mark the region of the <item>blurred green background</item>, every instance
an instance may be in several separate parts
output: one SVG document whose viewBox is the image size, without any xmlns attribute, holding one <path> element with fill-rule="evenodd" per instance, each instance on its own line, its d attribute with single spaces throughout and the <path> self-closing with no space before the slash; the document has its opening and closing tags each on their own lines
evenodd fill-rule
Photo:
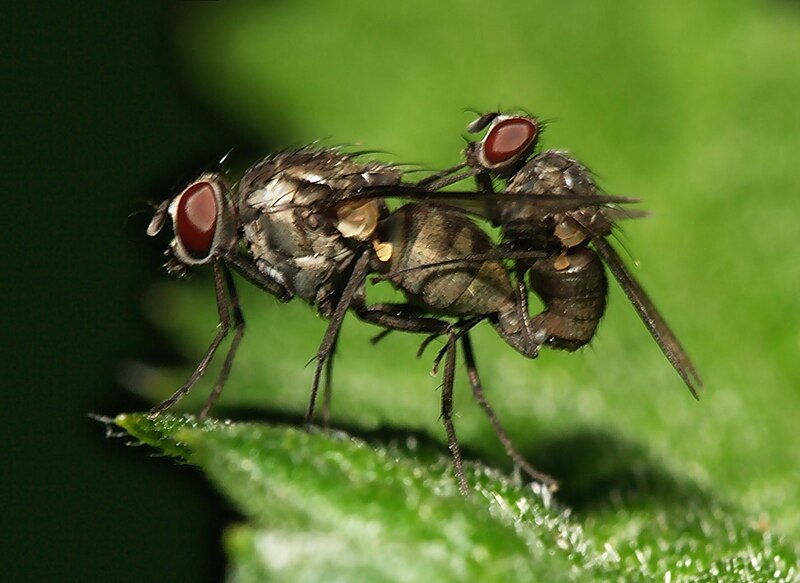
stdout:
<svg viewBox="0 0 800 583">
<path fill-rule="evenodd" d="M 146 214 L 125 218 L 145 201 L 165 198 L 232 148 L 238 161 L 313 140 L 383 150 L 385 159 L 436 169 L 459 161 L 468 109 L 525 108 L 548 121 L 543 147 L 567 149 L 593 169 L 606 191 L 642 197 L 653 218 L 625 225 L 625 239 L 641 267 L 635 271 L 694 359 L 708 387 L 700 403 L 693 402 L 617 288 L 596 342 L 578 354 L 546 353 L 534 363 L 512 353 L 485 329 L 476 336 L 478 362 L 492 401 L 518 444 L 533 461 L 567 479 L 562 496 L 588 525 L 614 532 L 612 497 L 620 489 L 657 498 L 647 479 L 653 467 L 736 505 L 755 523 L 795 541 L 800 533 L 797 479 L 800 459 L 800 365 L 800 264 L 795 248 L 800 186 L 795 160 L 800 141 L 800 5 L 789 1 L 657 4 L 637 2 L 509 2 L 479 3 L 269 2 L 170 2 L 74 3 L 67 7 L 28 4 L 11 7 L 0 50 L 3 68 L 3 161 L 6 166 L 4 322 L 7 332 L 3 399 L 5 534 L 2 550 L 13 579 L 40 579 L 68 572 L 84 579 L 101 572 L 120 580 L 163 580 L 165 571 L 182 579 L 217 580 L 224 569 L 216 537 L 231 515 L 196 472 L 102 440 L 102 428 L 84 415 L 142 409 L 146 402 L 124 391 L 114 379 L 126 359 L 169 366 L 152 388 L 175 387 L 210 339 L 216 322 L 210 280 L 201 274 L 190 283 L 169 281 L 158 269 L 165 241 L 145 240 Z M 429 362 L 413 360 L 417 339 L 397 335 L 375 349 L 364 345 L 375 329 L 347 321 L 336 373 L 335 420 L 364 428 L 388 426 L 425 431 L 440 440 L 436 383 L 426 375 Z M 303 305 L 284 306 L 241 284 L 249 328 L 218 413 L 266 408 L 292 415 L 304 407 L 311 371 L 304 368 L 325 326 Z M 488 424 L 470 401 L 463 376 L 457 385 L 458 430 L 471 455 L 507 468 Z M 633 484 L 583 482 L 580 466 L 595 463 L 628 469 Z M 196 388 L 194 408 L 211 382 Z"/>
</svg>

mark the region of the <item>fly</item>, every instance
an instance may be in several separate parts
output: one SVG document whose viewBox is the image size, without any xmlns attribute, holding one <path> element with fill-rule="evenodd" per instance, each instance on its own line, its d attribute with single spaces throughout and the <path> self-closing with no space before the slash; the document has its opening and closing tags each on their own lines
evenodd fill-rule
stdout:
<svg viewBox="0 0 800 583">
<path fill-rule="evenodd" d="M 531 204 L 531 196 L 560 197 L 595 197 L 601 194 L 590 172 L 579 162 L 561 151 L 551 150 L 534 155 L 541 127 L 535 117 L 527 115 L 508 115 L 492 112 L 480 117 L 468 126 L 469 133 L 486 132 L 482 139 L 470 143 L 465 152 L 465 162 L 425 179 L 422 184 L 434 189 L 474 176 L 480 193 L 486 198 L 482 201 L 474 196 L 465 201 L 471 210 L 477 210 L 502 230 L 503 244 L 505 249 L 539 251 L 545 254 L 545 258 L 517 260 L 515 270 L 520 297 L 526 297 L 529 288 L 542 299 L 545 309 L 532 319 L 533 328 L 547 346 L 558 349 L 575 350 L 590 342 L 605 311 L 607 288 L 604 263 L 618 282 L 658 346 L 696 399 L 703 383 L 689 357 L 647 294 L 633 276 L 608 240 L 616 219 L 636 216 L 602 206 L 577 209 L 563 209 Z M 503 191 L 495 196 L 493 178 L 504 181 Z"/>
</svg>

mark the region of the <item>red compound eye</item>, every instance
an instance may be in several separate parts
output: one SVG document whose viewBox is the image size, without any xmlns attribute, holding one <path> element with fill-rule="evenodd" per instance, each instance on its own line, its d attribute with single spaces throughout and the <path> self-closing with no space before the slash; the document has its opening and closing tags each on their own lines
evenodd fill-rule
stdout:
<svg viewBox="0 0 800 583">
<path fill-rule="evenodd" d="M 210 253 L 216 229 L 217 215 L 217 203 L 214 188 L 210 182 L 197 182 L 186 189 L 183 193 L 177 207 L 176 224 L 176 233 L 185 249 L 193 258 L 200 259 L 207 257 Z"/>
<path fill-rule="evenodd" d="M 508 162 L 526 150 L 537 137 L 538 127 L 532 120 L 519 117 L 514 117 L 499 121 L 491 127 L 483 142 L 483 149 L 486 160 L 494 166 Z"/>
</svg>

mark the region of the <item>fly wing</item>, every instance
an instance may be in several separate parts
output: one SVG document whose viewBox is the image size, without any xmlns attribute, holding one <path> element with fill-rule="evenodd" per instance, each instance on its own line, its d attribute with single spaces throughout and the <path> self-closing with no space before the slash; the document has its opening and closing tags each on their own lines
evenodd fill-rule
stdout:
<svg viewBox="0 0 800 583">
<path fill-rule="evenodd" d="M 623 261 L 616 251 L 604 236 L 592 232 L 591 225 L 588 221 L 581 222 L 579 217 L 573 217 L 588 231 L 596 251 L 619 283 L 641 319 L 668 360 L 682 378 L 695 399 L 699 399 L 699 391 L 703 383 L 688 355 L 651 300 L 641 286 L 631 274 Z"/>
<path fill-rule="evenodd" d="M 603 213 L 605 218 L 614 222 L 621 220 L 632 220 L 637 219 L 648 218 L 652 215 L 647 211 L 639 209 L 631 209 L 622 207 L 618 207 L 610 207 L 604 208 Z"/>
<path fill-rule="evenodd" d="M 372 200 L 380 198 L 386 199 L 399 198 L 413 201 L 456 206 L 470 213 L 485 218 L 489 218 L 485 202 L 510 202 L 509 193 L 483 193 L 471 191 L 436 191 L 414 185 L 405 184 L 370 186 L 358 190 L 335 192 L 328 198 L 315 202 L 315 207 L 334 207 L 345 202 L 349 203 Z M 548 210 L 553 213 L 566 212 L 589 208 L 606 207 L 611 204 L 626 204 L 639 202 L 639 199 L 621 196 L 574 194 L 561 194 L 557 195 L 514 193 L 513 198 L 514 203 L 524 202 Z M 278 212 L 300 207 L 304 205 L 289 203 L 278 204 L 262 210 L 268 212 Z"/>
<path fill-rule="evenodd" d="M 443 202 L 453 205 L 471 205 L 483 201 L 509 201 L 510 194 L 505 192 L 487 193 L 472 191 L 448 191 L 434 190 L 412 184 L 397 184 L 368 187 L 361 190 L 342 194 L 340 198 L 348 200 L 355 200 L 379 197 L 386 198 L 404 198 L 412 200 L 422 200 L 437 202 Z M 591 194 L 529 194 L 514 192 L 514 199 L 535 204 L 546 204 L 553 205 L 559 210 L 569 210 L 569 208 L 581 208 L 589 206 L 603 206 L 614 203 L 636 203 L 640 200 L 632 197 Z M 340 199 L 338 195 L 334 199 Z"/>
<path fill-rule="evenodd" d="M 456 258 L 447 259 L 395 270 L 388 274 L 380 274 L 372 277 L 372 281 L 380 281 L 396 279 L 400 275 L 408 273 L 456 265 L 465 264 L 485 263 L 491 261 L 505 261 L 521 259 L 539 259 L 548 257 L 550 254 L 540 251 L 521 251 L 508 249 L 502 246 L 500 246 L 488 252 L 464 255 Z"/>
</svg>

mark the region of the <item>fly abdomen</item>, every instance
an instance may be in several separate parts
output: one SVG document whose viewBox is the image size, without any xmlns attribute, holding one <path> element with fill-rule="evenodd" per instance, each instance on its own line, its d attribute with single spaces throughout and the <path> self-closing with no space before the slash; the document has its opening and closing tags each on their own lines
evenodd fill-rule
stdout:
<svg viewBox="0 0 800 583">
<path fill-rule="evenodd" d="M 461 210 L 441 205 L 427 204 L 408 204 L 395 211 L 384 223 L 385 235 L 392 248 L 391 258 L 386 265 L 389 281 L 407 295 L 411 301 L 451 316 L 477 316 L 499 312 L 513 302 L 513 290 L 508 273 L 500 261 L 470 262 L 469 257 L 491 252 L 494 248 L 487 234 Z M 428 268 L 424 266 L 447 261 L 452 263 Z"/>
<path fill-rule="evenodd" d="M 545 310 L 531 320 L 535 329 L 544 331 L 547 337 L 546 343 L 553 348 L 573 351 L 588 343 L 594 335 L 605 308 L 607 291 L 607 281 L 602 262 L 594 251 L 586 247 L 571 250 L 561 257 L 538 260 L 529 271 L 530 288 L 540 297 L 545 306 Z"/>
</svg>

